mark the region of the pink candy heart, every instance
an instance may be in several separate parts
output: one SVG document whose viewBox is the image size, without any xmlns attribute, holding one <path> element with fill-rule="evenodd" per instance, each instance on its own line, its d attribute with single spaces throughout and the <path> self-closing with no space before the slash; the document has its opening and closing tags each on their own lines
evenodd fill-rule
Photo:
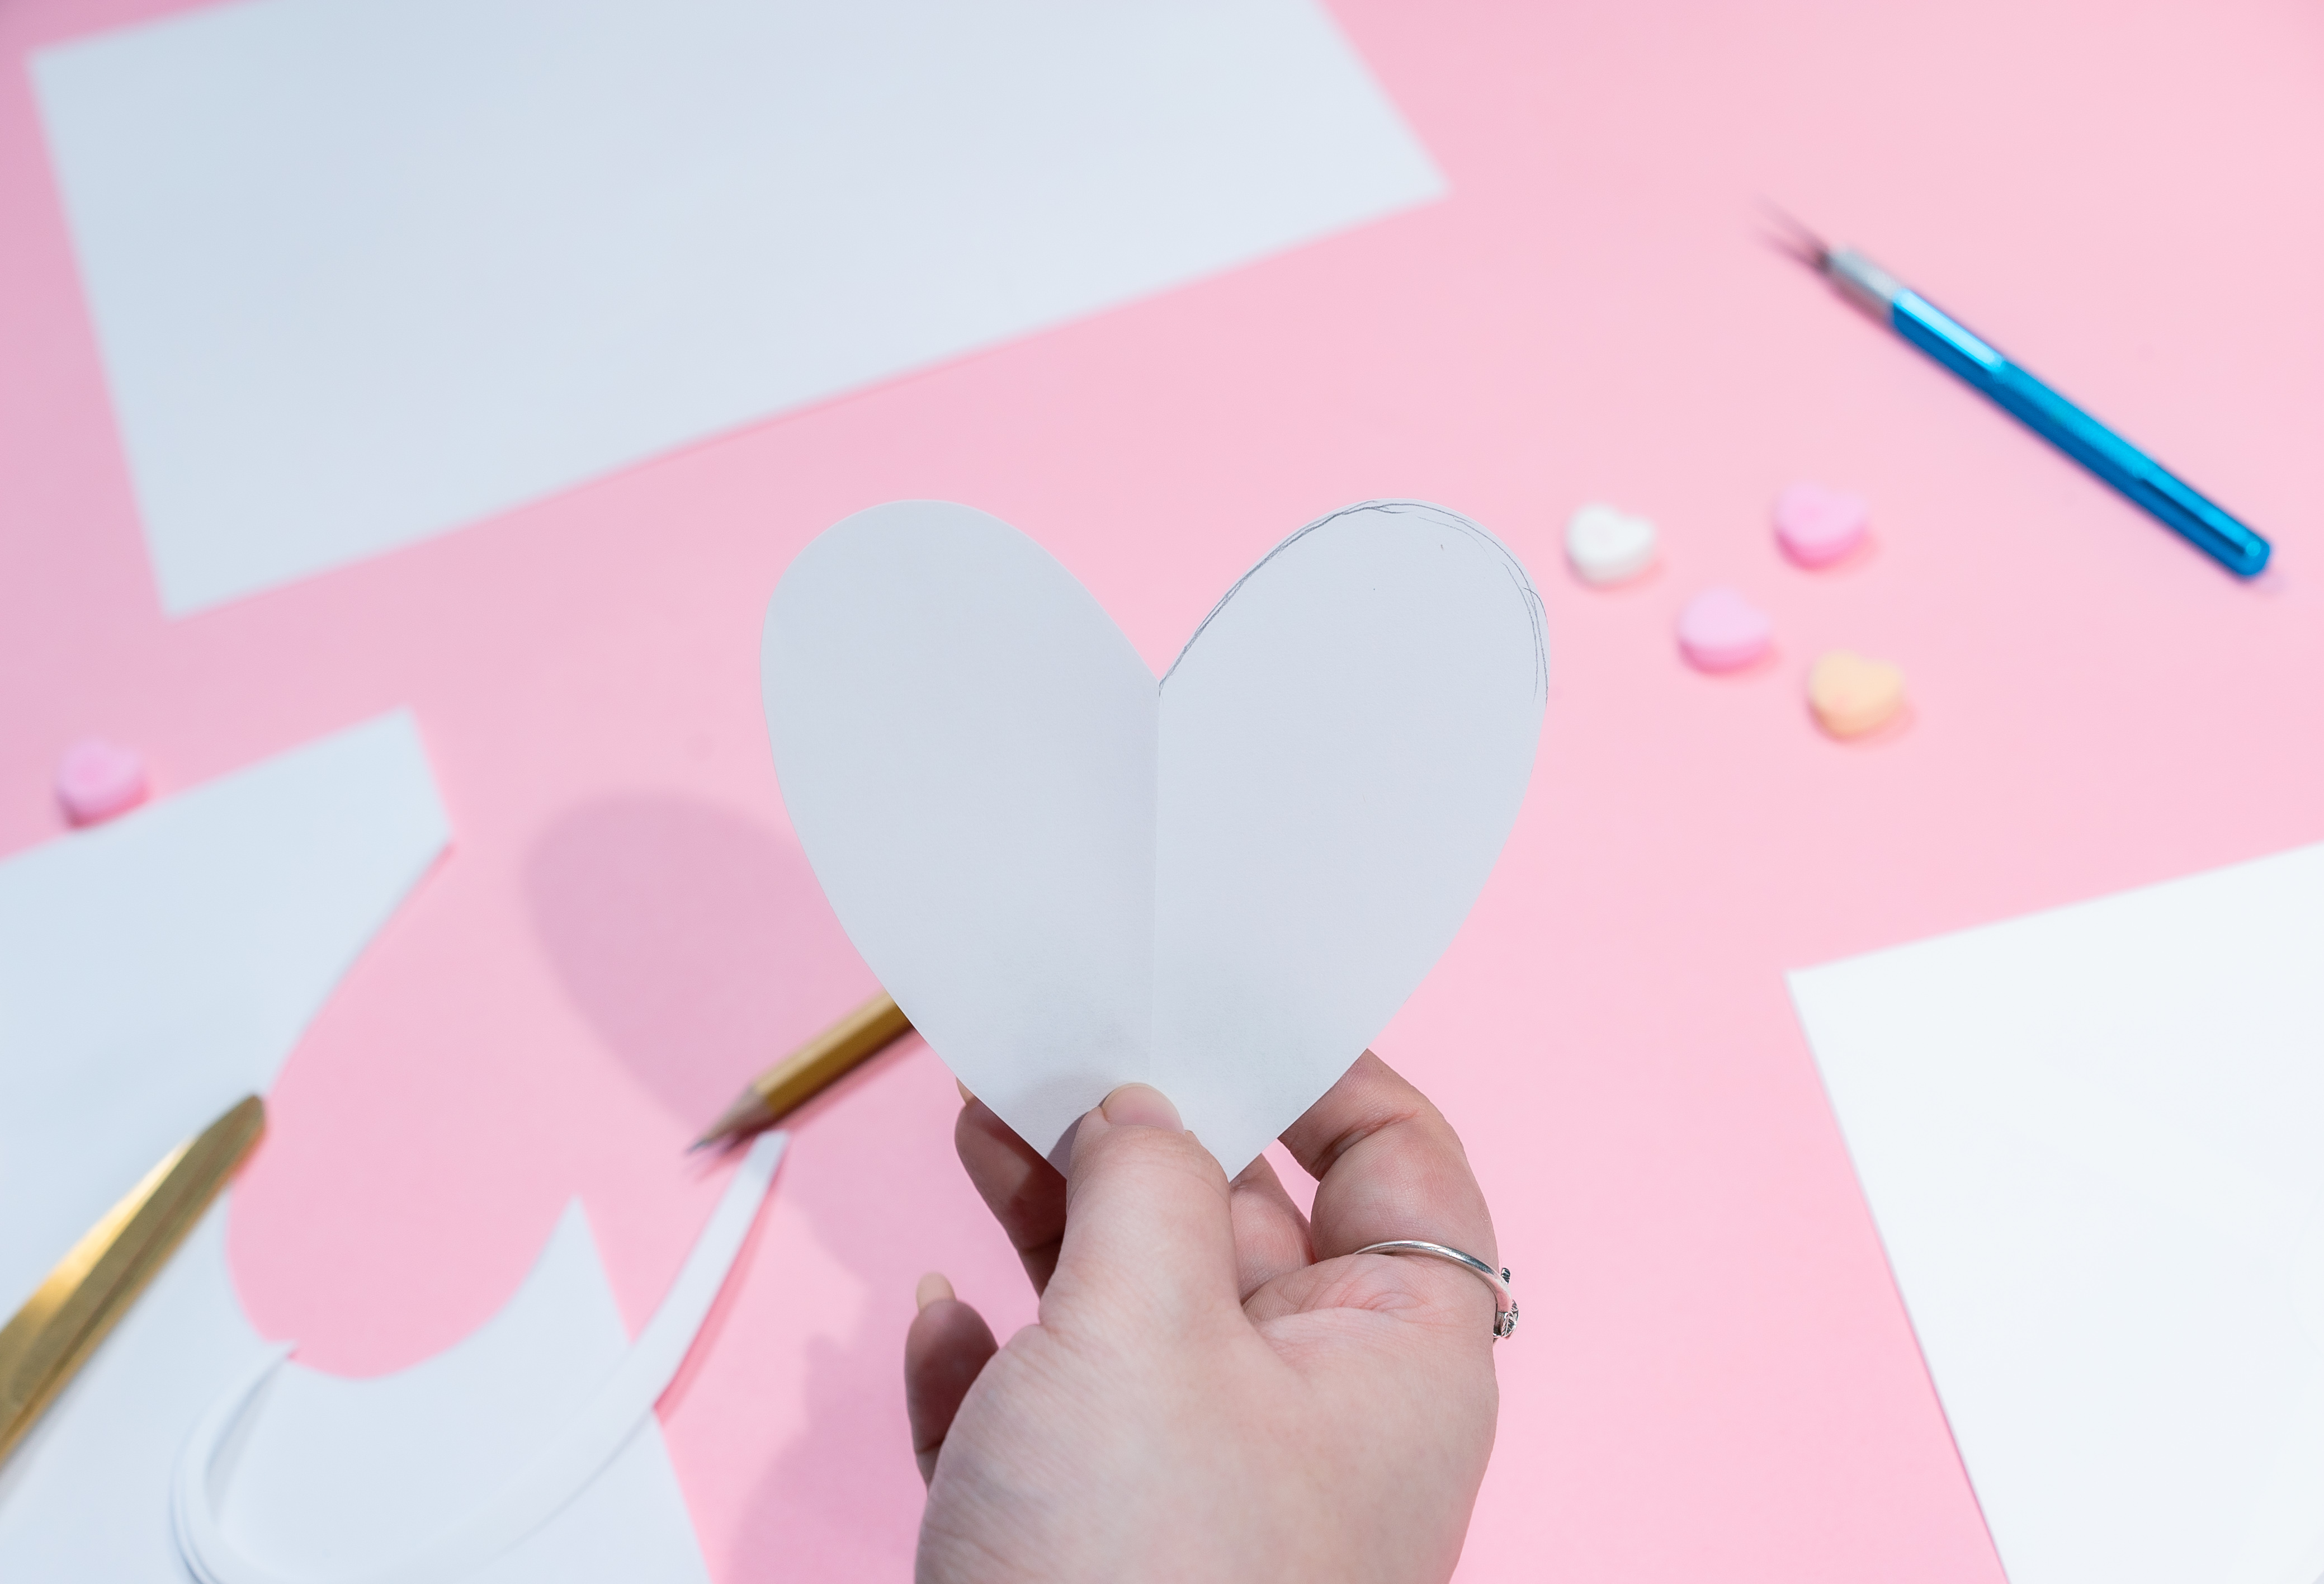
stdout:
<svg viewBox="0 0 2324 1584">
<path fill-rule="evenodd" d="M 1714 588 L 1696 596 L 1683 608 L 1678 620 L 1677 635 L 1682 653 L 1692 664 L 1706 672 L 1725 672 L 1748 665 L 1767 653 L 1772 642 L 1772 620 L 1731 588 Z"/>
<path fill-rule="evenodd" d="M 55 787 L 59 801 L 71 824 L 84 826 L 105 820 L 143 802 L 147 793 L 146 772 L 141 757 L 133 751 L 97 737 L 78 742 L 66 751 L 56 770 Z"/>
<path fill-rule="evenodd" d="M 1775 509 L 1775 528 L 1784 552 L 1800 565 L 1812 568 L 1828 565 L 1848 555 L 1864 541 L 1868 523 L 1868 505 L 1863 498 L 1829 490 L 1811 483 L 1799 483 L 1787 487 L 1779 497 Z"/>
</svg>

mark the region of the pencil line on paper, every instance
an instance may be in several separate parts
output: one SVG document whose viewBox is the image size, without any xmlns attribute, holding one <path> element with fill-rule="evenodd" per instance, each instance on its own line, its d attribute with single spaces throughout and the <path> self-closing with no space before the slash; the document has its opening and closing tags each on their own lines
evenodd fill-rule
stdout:
<svg viewBox="0 0 2324 1584">
<path fill-rule="evenodd" d="M 1184 645 L 1157 687 L 1165 687 L 1209 626 L 1248 584 L 1274 560 L 1306 537 L 1342 519 L 1360 513 L 1377 512 L 1390 515 L 1417 515 L 1461 533 L 1496 555 L 1521 601 L 1530 627 L 1535 660 L 1535 683 L 1537 695 L 1546 698 L 1547 660 L 1544 605 L 1522 563 L 1489 530 L 1452 510 L 1428 502 L 1383 499 L 1361 502 L 1339 509 L 1300 528 L 1270 550 L 1220 597 Z"/>
</svg>

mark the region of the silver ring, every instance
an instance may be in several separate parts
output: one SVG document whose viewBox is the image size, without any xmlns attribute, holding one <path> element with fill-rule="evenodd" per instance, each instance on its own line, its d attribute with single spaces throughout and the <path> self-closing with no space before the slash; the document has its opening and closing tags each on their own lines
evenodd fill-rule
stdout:
<svg viewBox="0 0 2324 1584">
<path fill-rule="evenodd" d="M 1485 1280 L 1494 1291 L 1496 1306 L 1493 1331 L 1496 1340 L 1512 1336 L 1518 1320 L 1518 1309 L 1509 1287 L 1510 1273 L 1507 1268 L 1498 1269 L 1471 1255 L 1446 1246 L 1421 1240 L 1400 1239 L 1378 1243 L 1352 1251 L 1356 1254 L 1406 1254 L 1425 1255 L 1447 1261 L 1470 1271 Z"/>
</svg>

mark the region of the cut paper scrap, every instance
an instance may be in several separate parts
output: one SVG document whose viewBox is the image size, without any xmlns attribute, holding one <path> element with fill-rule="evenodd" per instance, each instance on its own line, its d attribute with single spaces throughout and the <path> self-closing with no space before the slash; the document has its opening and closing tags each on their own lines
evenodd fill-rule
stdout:
<svg viewBox="0 0 2324 1584">
<path fill-rule="evenodd" d="M 278 1348 L 222 1394 L 197 1425 L 178 1458 L 170 1496 L 176 1536 L 189 1570 L 203 1584 L 422 1584 L 481 1576 L 549 1580 L 704 1576 L 666 1456 L 654 1456 L 653 1405 L 672 1381 L 730 1272 L 770 1188 L 787 1135 L 770 1132 L 750 1146 L 662 1302 L 633 1344 L 627 1345 L 578 1200 L 570 1206 L 525 1285 L 503 1311 L 452 1349 L 394 1376 L 348 1382 L 297 1368 Z M 553 1535 L 573 1514 L 583 1533 Z"/>
<path fill-rule="evenodd" d="M 246 0 L 109 32 L 35 54 L 34 85 L 165 609 L 180 615 L 411 542 L 733 427 L 1230 269 L 1442 196 L 1443 179 L 1318 0 L 1174 0 L 1167 5 L 755 0 Z"/>
<path fill-rule="evenodd" d="M 0 1220 L 0 1271 L 28 1291 L 63 1247 L 189 1126 L 227 1097 L 264 1087 L 358 951 L 445 847 L 448 829 L 411 719 L 396 713 L 0 864 L 0 1174 L 12 1213 Z M 447 1493 L 426 1481 L 457 1477 L 464 1502 L 571 1421 L 573 1403 L 612 1381 L 630 1346 L 578 1208 L 561 1221 L 532 1276 L 499 1320 L 439 1358 L 383 1381 L 335 1382 L 293 1367 L 275 1374 L 226 1479 L 226 1533 L 249 1511 L 268 1517 L 267 1540 L 289 1552 L 359 1540 L 406 1548 Z M 172 1468 L 203 1413 L 276 1355 L 243 1314 L 226 1263 L 225 1201 L 220 1201 L 0 1471 L 0 1578 L 180 1584 L 188 1576 L 172 1526 Z M 474 1577 L 503 1584 L 707 1577 L 658 1425 L 645 1414 L 579 1499 Z M 324 1417 L 356 1440 L 338 1459 L 315 1426 Z M 459 1435 L 413 1440 L 461 1414 Z M 289 1515 L 267 1508 L 270 1492 L 297 1495 Z M 715 1222 L 733 1237 L 731 1199 Z"/>
<path fill-rule="evenodd" d="M 397 711 L 0 862 L 0 1313 L 12 1313 L 78 1237 L 164 1155 L 245 1094 L 265 1091 L 290 1050 L 359 952 L 448 843 L 448 828 L 412 718 Z"/>
<path fill-rule="evenodd" d="M 410 716 L 398 711 L 0 862 L 0 1312 L 12 1312 L 87 1228 L 170 1150 L 244 1094 L 263 1090 L 346 968 L 444 849 L 450 832 Z M 166 1505 L 170 1461 L 202 1407 L 252 1359 L 259 1345 L 240 1315 L 225 1261 L 221 1201 L 100 1346 L 0 1473 L 0 1578 L 180 1580 Z"/>
<path fill-rule="evenodd" d="M 361 1578 L 363 1555 L 392 1555 L 505 1475 L 511 1462 L 566 1423 L 572 1401 L 615 1369 L 629 1342 L 586 1224 L 576 1205 L 567 1211 L 516 1297 L 487 1325 L 453 1348 L 400 1375 L 370 1381 L 336 1381 L 290 1367 L 278 1374 L 226 1483 L 226 1531 L 240 1539 L 245 1516 L 263 1516 L 267 1556 L 337 1563 L 335 1577 Z M 193 1429 L 223 1394 L 280 1356 L 243 1315 L 226 1262 L 226 1206 L 217 1205 L 35 1433 L 49 1442 L 0 1511 L 0 1578 L 106 1580 L 107 1584 L 183 1584 L 191 1577 L 172 1524 L 172 1472 Z M 650 1414 L 581 1496 L 517 1547 L 468 1577 L 485 1584 L 622 1584 L 640 1579 L 705 1584 L 708 1577 L 659 1429 Z M 329 1465 L 300 1468 L 301 1457 L 328 1453 Z M 378 1481 L 352 1487 L 349 1474 Z"/>
<path fill-rule="evenodd" d="M 2315 1584 L 2324 1561 L 2324 845 L 1791 976 L 1792 991 L 1955 1439 L 2011 1583 Z"/>
<path fill-rule="evenodd" d="M 1408 502 L 1369 502 L 1312 523 L 1271 551 L 1218 603 L 1160 683 L 1090 593 L 1035 542 L 998 519 L 959 505 L 906 501 L 856 514 L 803 550 L 772 597 L 762 642 L 762 691 L 782 795 L 804 848 L 851 940 L 935 1051 L 1025 1139 L 1053 1153 L 1075 1119 L 1122 1081 L 1155 1083 L 1230 1172 L 1240 1169 L 1332 1085 L 1393 1015 L 1450 943 L 1492 868 L 1526 793 L 1545 699 L 1547 662 L 1540 602 L 1521 564 L 1486 531 L 1444 508 Z"/>
</svg>

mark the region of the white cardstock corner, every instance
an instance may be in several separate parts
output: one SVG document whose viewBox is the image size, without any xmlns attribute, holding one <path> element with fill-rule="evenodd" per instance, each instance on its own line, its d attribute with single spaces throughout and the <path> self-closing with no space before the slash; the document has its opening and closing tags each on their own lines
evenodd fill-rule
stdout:
<svg viewBox="0 0 2324 1584">
<path fill-rule="evenodd" d="M 802 551 L 771 599 L 762 645 L 762 690 L 774 756 L 792 823 L 842 922 L 885 986 L 953 1070 L 1030 1144 L 1052 1153 L 1078 1116 L 1126 1080 L 1154 1083 L 1231 1172 L 1245 1165 L 1329 1088 L 1387 1023 L 1448 946 L 1490 871 L 1524 800 L 1545 701 L 1547 658 L 1540 601 L 1518 560 L 1486 531 L 1441 506 L 1370 502 L 1321 518 L 1283 542 L 1226 593 L 1159 683 L 1093 597 L 1038 544 L 995 517 L 948 502 L 901 502 L 850 516 Z"/>
<path fill-rule="evenodd" d="M 2324 1572 L 2324 845 L 2313 847 L 1792 974 L 1791 991 L 1996 1551 L 2013 1584 L 2312 1584 Z"/>
</svg>

